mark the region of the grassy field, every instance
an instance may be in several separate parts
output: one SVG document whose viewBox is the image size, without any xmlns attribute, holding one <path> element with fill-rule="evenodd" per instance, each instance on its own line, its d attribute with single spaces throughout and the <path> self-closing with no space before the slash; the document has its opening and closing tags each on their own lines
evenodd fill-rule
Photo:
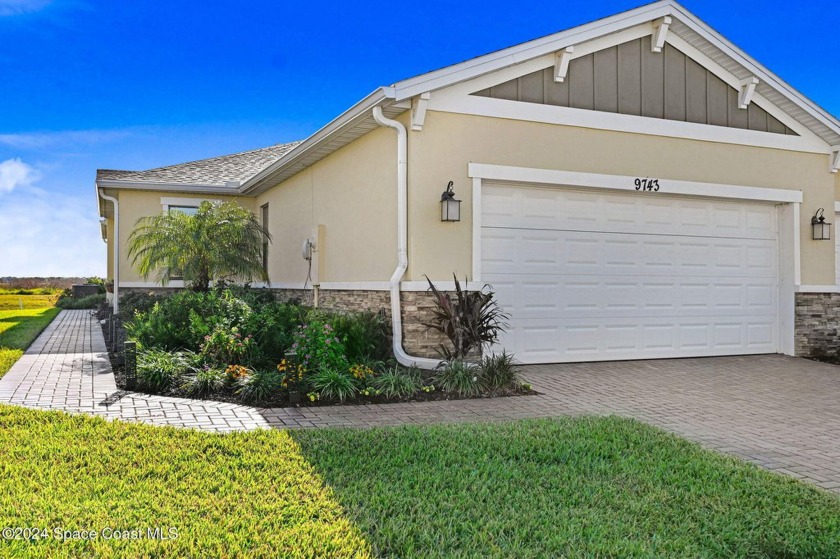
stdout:
<svg viewBox="0 0 840 559">
<path fill-rule="evenodd" d="M 59 313 L 59 309 L 51 308 L 35 308 L 37 309 L 13 310 L 0 310 L 0 377 L 2 377 L 20 357 L 24 351 L 53 319 Z"/>
<path fill-rule="evenodd" d="M 4 485 L 0 495 L 0 527 L 45 527 L 48 538 L 32 541 L 0 539 L 0 556 L 41 557 L 320 557 L 369 557 L 369 548 L 360 532 L 354 527 L 287 432 L 269 431 L 222 435 L 114 422 L 86 417 L 0 406 L 0 469 Z M 94 541 L 54 539 L 55 528 L 66 530 L 98 530 L 99 536 Z M 105 529 L 138 530 L 144 539 L 128 540 L 106 539 Z M 165 535 L 178 537 L 164 541 L 147 538 L 147 529 L 159 527 Z"/>
<path fill-rule="evenodd" d="M 6 293 L 0 292 L 0 311 L 15 310 L 20 310 L 22 305 L 24 310 L 31 309 L 41 309 L 54 307 L 60 293 L 43 293 L 27 295 L 22 295 L 15 293 Z"/>
<path fill-rule="evenodd" d="M 840 557 L 840 498 L 737 460 L 710 452 L 669 434 L 634 421 L 616 418 L 586 418 L 519 422 L 499 425 L 415 427 L 398 429 L 306 431 L 293 434 L 307 458 L 330 485 L 378 555 L 403 558 L 464 557 L 546 557 L 695 558 L 699 557 L 808 559 Z"/>
<path fill-rule="evenodd" d="M 708 451 L 640 423 L 616 418 L 527 421 L 505 424 L 393 428 L 367 430 L 263 431 L 226 435 L 154 427 L 0 406 L 0 470 L 4 480 L 0 500 L 0 525 L 46 528 L 48 537 L 36 541 L 0 540 L 0 555 L 35 557 L 365 557 L 369 555 L 391 557 L 716 557 L 824 558 L 840 556 L 840 499 L 809 486 Z M 103 528 L 145 531 L 149 527 L 177 530 L 177 540 L 105 540 Z M 98 530 L 98 539 L 63 541 L 54 538 L 56 527 L 66 530 Z"/>
</svg>

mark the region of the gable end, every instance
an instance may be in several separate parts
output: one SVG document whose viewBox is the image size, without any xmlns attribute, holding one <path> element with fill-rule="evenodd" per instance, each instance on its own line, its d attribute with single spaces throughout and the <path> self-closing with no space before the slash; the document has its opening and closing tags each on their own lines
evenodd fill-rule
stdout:
<svg viewBox="0 0 840 559">
<path fill-rule="evenodd" d="M 702 66 L 667 42 L 660 53 L 652 53 L 651 38 L 648 36 L 573 59 L 570 63 L 567 77 L 559 83 L 554 80 L 554 67 L 523 76 L 471 94 L 485 97 L 679 121 L 789 135 L 797 134 L 754 102 L 750 103 L 747 109 L 739 109 L 739 92 Z"/>
</svg>

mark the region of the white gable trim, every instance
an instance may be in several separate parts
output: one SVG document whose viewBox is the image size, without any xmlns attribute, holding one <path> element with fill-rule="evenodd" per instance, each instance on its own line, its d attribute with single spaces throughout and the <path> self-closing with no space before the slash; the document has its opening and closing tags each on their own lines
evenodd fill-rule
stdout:
<svg viewBox="0 0 840 559">
<path fill-rule="evenodd" d="M 828 148 L 822 140 L 810 136 L 794 136 L 735 128 L 597 111 L 474 96 L 440 96 L 431 99 L 429 110 L 453 113 L 587 128 L 704 141 L 813 153 L 828 154 Z"/>
</svg>

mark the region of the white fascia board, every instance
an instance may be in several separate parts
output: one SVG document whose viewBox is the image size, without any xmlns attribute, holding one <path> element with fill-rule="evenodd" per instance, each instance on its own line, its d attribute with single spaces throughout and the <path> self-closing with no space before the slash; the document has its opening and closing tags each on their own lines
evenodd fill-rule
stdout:
<svg viewBox="0 0 840 559">
<path fill-rule="evenodd" d="M 277 161 L 243 183 L 240 187 L 241 193 L 250 193 L 264 181 L 280 170 L 293 164 L 311 151 L 315 147 L 331 138 L 336 132 L 354 124 L 359 117 L 367 117 L 372 108 L 394 98 L 394 87 L 381 87 L 376 90 L 334 119 L 284 155 Z"/>
<path fill-rule="evenodd" d="M 204 194 L 231 195 L 235 196 L 240 194 L 239 189 L 233 188 L 223 185 L 197 184 L 186 184 L 159 182 L 125 181 L 114 180 L 98 180 L 96 183 L 97 187 L 101 189 L 143 190 L 164 191 L 196 193 Z"/>
<path fill-rule="evenodd" d="M 742 81 L 697 49 L 681 38 L 672 33 L 668 37 L 667 42 L 688 57 L 706 69 L 734 89 L 741 91 Z M 821 146 L 825 141 L 812 131 L 754 90 L 750 97 L 765 111 L 802 137 L 807 137 L 819 141 Z"/>
<path fill-rule="evenodd" d="M 621 13 L 616 15 L 495 52 L 396 83 L 394 87 L 397 101 L 407 99 L 424 92 L 442 88 L 537 57 L 553 53 L 566 47 L 580 44 L 610 33 L 618 32 L 630 27 L 650 22 L 672 14 L 674 10 L 674 3 L 666 0 Z"/>
<path fill-rule="evenodd" d="M 629 192 L 637 192 L 634 182 L 637 178 L 657 178 L 661 189 L 656 193 L 638 192 L 640 196 L 644 195 L 654 197 L 659 194 L 665 195 L 670 194 L 783 203 L 800 203 L 803 196 L 801 190 L 793 189 L 782 189 L 686 181 L 654 177 L 639 177 L 575 172 L 473 163 L 468 165 L 468 176 L 472 178 L 564 186 L 606 189 Z"/>
<path fill-rule="evenodd" d="M 788 97 L 803 109 L 840 136 L 840 121 L 802 95 L 795 89 L 699 19 L 680 5 L 672 2 L 671 6 L 676 17 L 718 48 L 759 79 Z"/>
</svg>

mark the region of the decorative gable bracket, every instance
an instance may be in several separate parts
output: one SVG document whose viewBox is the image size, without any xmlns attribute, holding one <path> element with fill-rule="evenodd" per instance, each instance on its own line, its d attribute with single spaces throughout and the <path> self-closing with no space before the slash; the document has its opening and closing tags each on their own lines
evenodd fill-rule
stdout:
<svg viewBox="0 0 840 559">
<path fill-rule="evenodd" d="M 654 30 L 651 45 L 651 49 L 653 53 L 661 53 L 664 47 L 670 24 L 672 23 L 672 19 L 670 16 L 666 16 L 654 22 Z"/>
<path fill-rule="evenodd" d="M 759 82 L 759 79 L 755 77 L 752 77 L 741 80 L 740 85 L 739 98 L 738 103 L 739 109 L 747 109 L 752 100 L 756 87 Z"/>
<path fill-rule="evenodd" d="M 411 119 L 411 127 L 412 131 L 422 131 L 424 125 L 426 113 L 430 97 L 430 92 L 426 92 L 421 94 L 413 100 L 412 104 Z"/>
<path fill-rule="evenodd" d="M 830 173 L 838 173 L 840 170 L 840 145 L 830 147 L 831 152 L 830 155 Z"/>
<path fill-rule="evenodd" d="M 555 54 L 554 81 L 556 83 L 563 83 L 568 73 L 569 66 L 574 50 L 574 46 L 569 46 Z"/>
</svg>

